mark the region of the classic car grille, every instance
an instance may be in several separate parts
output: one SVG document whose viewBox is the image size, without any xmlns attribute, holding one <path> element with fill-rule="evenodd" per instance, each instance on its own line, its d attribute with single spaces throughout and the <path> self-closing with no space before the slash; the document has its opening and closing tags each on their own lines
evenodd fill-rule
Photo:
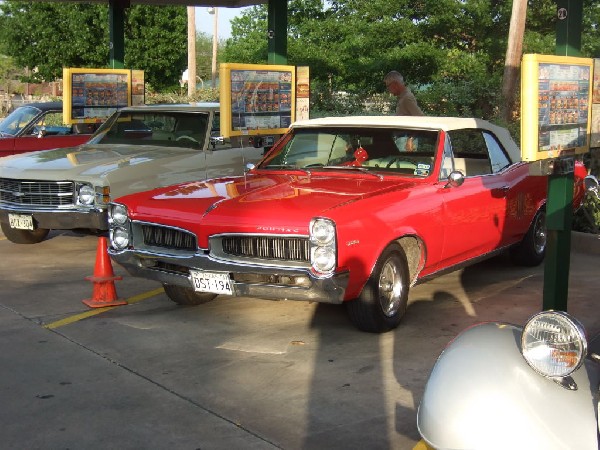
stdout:
<svg viewBox="0 0 600 450">
<path fill-rule="evenodd" d="M 162 247 L 172 249 L 186 250 L 195 251 L 197 248 L 196 237 L 191 233 L 173 228 L 147 224 L 143 224 L 141 227 L 142 229 L 144 244 L 149 246 Z"/>
<path fill-rule="evenodd" d="M 224 253 L 235 256 L 291 261 L 306 262 L 310 262 L 310 247 L 308 238 L 284 237 L 262 236 L 228 236 L 222 238 L 222 248 Z"/>
<path fill-rule="evenodd" d="M 58 207 L 70 206 L 74 204 L 74 183 L 70 181 L 31 181 L 0 178 L 0 201 L 6 203 L 23 206 Z"/>
</svg>

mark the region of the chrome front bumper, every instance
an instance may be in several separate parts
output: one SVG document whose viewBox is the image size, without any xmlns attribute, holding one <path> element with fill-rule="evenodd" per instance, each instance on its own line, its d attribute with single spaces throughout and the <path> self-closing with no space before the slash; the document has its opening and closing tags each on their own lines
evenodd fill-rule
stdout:
<svg viewBox="0 0 600 450">
<path fill-rule="evenodd" d="M 98 209 L 83 210 L 67 209 L 42 210 L 30 208 L 11 208 L 10 206 L 0 205 L 0 222 L 9 223 L 8 214 L 32 215 L 36 228 L 61 230 L 76 229 L 90 229 L 107 231 L 108 227 L 107 211 Z"/>
<path fill-rule="evenodd" d="M 234 296 L 244 296 L 275 300 L 294 300 L 338 304 L 343 302 L 349 279 L 349 272 L 341 272 L 325 278 L 316 277 L 308 268 L 266 266 L 255 264 L 246 264 L 216 259 L 206 254 L 197 253 L 191 256 L 176 256 L 129 250 L 117 252 L 109 248 L 109 253 L 113 260 L 121 265 L 133 276 L 154 280 L 163 283 L 193 288 L 189 269 L 228 273 L 232 280 Z M 302 280 L 301 285 L 293 285 L 290 280 Z"/>
</svg>

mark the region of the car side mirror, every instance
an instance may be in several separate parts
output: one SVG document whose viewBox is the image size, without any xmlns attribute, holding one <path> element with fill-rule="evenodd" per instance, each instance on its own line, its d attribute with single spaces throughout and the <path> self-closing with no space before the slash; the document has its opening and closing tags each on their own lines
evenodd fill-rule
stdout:
<svg viewBox="0 0 600 450">
<path fill-rule="evenodd" d="M 458 171 L 452 171 L 448 176 L 447 181 L 448 179 L 448 182 L 445 187 L 445 188 L 452 187 L 457 187 L 461 186 L 464 182 L 465 177 L 464 176 L 462 172 Z"/>
<path fill-rule="evenodd" d="M 38 130 L 37 137 L 39 138 L 43 138 L 47 133 L 45 126 L 43 126 Z"/>
<path fill-rule="evenodd" d="M 247 163 L 246 165 L 245 172 L 248 172 L 252 170 L 256 167 L 255 164 L 251 163 Z"/>
<path fill-rule="evenodd" d="M 222 136 L 211 136 L 210 139 L 210 143 L 213 148 L 213 149 L 218 145 L 224 145 L 224 137 Z"/>
</svg>

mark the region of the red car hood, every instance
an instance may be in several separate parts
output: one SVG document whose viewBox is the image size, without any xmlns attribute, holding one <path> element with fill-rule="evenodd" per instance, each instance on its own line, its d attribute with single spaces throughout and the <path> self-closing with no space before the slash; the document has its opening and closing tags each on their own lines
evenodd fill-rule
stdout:
<svg viewBox="0 0 600 450">
<path fill-rule="evenodd" d="M 325 215 L 331 210 L 360 199 L 413 185 L 415 181 L 394 177 L 379 177 L 372 174 L 310 174 L 267 174 L 260 172 L 242 177 L 221 178 L 204 182 L 192 182 L 126 196 L 116 200 L 127 205 L 132 219 L 159 223 L 187 229 L 196 233 L 202 244 L 206 244 L 207 236 L 216 233 L 264 233 L 307 234 L 310 218 Z"/>
</svg>

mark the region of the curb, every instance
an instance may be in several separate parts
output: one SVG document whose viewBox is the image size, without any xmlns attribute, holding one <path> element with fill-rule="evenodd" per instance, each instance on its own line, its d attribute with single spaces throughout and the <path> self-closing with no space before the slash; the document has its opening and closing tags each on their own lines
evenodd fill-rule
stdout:
<svg viewBox="0 0 600 450">
<path fill-rule="evenodd" d="M 591 233 L 587 233 L 572 231 L 571 236 L 571 250 L 577 252 L 595 255 L 600 255 L 600 235 Z"/>
</svg>

